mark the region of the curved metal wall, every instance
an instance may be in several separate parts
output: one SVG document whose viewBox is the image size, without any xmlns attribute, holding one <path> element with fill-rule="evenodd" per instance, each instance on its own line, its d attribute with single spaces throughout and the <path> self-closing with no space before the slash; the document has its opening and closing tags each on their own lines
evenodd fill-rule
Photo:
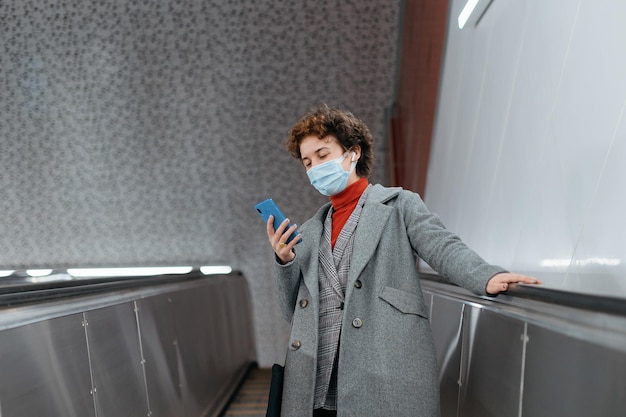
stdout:
<svg viewBox="0 0 626 417">
<path fill-rule="evenodd" d="M 60 416 L 189 416 L 213 416 L 218 414 L 255 358 L 248 287 L 244 278 L 240 275 L 215 277 L 124 291 L 41 304 L 3 308 L 0 324 L 0 415 L 4 417 Z"/>
</svg>

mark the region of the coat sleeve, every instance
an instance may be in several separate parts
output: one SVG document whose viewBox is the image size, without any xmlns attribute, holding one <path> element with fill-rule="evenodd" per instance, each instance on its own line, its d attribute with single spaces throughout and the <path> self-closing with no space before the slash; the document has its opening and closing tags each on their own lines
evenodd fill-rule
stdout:
<svg viewBox="0 0 626 417">
<path fill-rule="evenodd" d="M 292 262 L 283 265 L 276 260 L 275 262 L 277 271 L 276 276 L 280 307 L 284 317 L 288 322 L 292 321 L 293 316 L 298 293 L 301 274 L 298 256 Z"/>
<path fill-rule="evenodd" d="M 486 295 L 486 284 L 491 277 L 506 270 L 498 266 L 489 264 L 475 252 L 462 242 L 458 236 L 446 229 L 439 216 L 429 211 L 419 195 L 408 191 L 403 191 L 399 197 L 401 201 L 400 206 L 403 214 L 408 236 L 414 251 L 437 272 L 454 283 L 467 289 L 479 295 Z"/>
</svg>

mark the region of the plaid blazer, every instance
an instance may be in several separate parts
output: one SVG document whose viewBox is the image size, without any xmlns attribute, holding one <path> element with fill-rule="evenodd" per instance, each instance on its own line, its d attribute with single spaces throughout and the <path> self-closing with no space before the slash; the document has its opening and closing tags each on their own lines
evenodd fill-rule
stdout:
<svg viewBox="0 0 626 417">
<path fill-rule="evenodd" d="M 336 362 L 343 315 L 346 288 L 354 239 L 354 232 L 357 226 L 360 215 L 370 187 L 369 185 L 362 194 L 355 208 L 347 220 L 338 237 L 333 250 L 331 246 L 332 217 L 333 209 L 329 210 L 324 223 L 324 234 L 320 243 L 319 256 L 320 267 L 319 272 L 319 299 L 318 356 L 314 408 L 336 409 L 337 391 L 336 379 L 331 379 L 333 369 Z"/>
</svg>

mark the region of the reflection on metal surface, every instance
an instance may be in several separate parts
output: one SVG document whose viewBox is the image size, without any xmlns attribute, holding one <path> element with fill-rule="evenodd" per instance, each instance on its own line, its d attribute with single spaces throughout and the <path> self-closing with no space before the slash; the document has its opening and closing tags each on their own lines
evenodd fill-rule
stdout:
<svg viewBox="0 0 626 417">
<path fill-rule="evenodd" d="M 46 274 L 44 275 L 33 275 L 27 278 L 26 277 L 26 281 L 37 284 L 38 283 L 49 283 L 63 281 L 69 281 L 73 279 L 73 277 L 67 274 L 56 274 L 50 275 Z"/>
<path fill-rule="evenodd" d="M 89 365 L 81 314 L 76 314 L 0 332 L 0 399 L 2 403 L 2 417 L 38 416 L 94 416 L 93 402 L 90 393 L 91 386 Z"/>
<path fill-rule="evenodd" d="M 177 292 L 173 294 L 165 294 L 143 299 L 137 301 L 137 314 L 140 330 L 141 349 L 145 366 L 145 374 L 147 394 L 151 412 L 157 409 L 162 416 L 177 416 L 184 415 L 180 391 L 180 382 L 178 370 L 177 338 L 172 308 L 172 296 L 181 292 Z"/>
<path fill-rule="evenodd" d="M 85 313 L 88 339 L 96 401 L 97 416 L 147 415 L 148 409 L 143 383 L 140 352 L 138 344 L 138 336 L 133 309 L 133 302 L 96 310 Z"/>
<path fill-rule="evenodd" d="M 524 395 L 522 417 L 547 417 L 560 416 L 577 417 L 600 416 L 626 416 L 626 355 L 622 352 L 606 348 L 598 344 L 596 340 L 582 340 L 559 334 L 537 326 L 529 326 Z"/>
<path fill-rule="evenodd" d="M 30 270 L 26 270 L 26 274 L 32 277 L 43 277 L 49 275 L 53 272 L 53 269 L 28 269 Z"/>
<path fill-rule="evenodd" d="M 16 318 L 22 325 L 8 323 L 12 309 L 3 309 L 6 325 L 0 333 L 0 417 L 60 416 L 94 417 L 135 415 L 188 416 L 216 416 L 233 391 L 240 376 L 254 359 L 254 350 L 247 283 L 241 275 L 220 277 L 191 282 L 187 284 L 165 285 L 169 292 L 147 288 L 142 292 L 136 289 L 129 292 L 134 298 L 119 292 L 111 296 L 120 299 L 116 305 L 110 298 L 103 304 L 96 296 L 68 302 L 67 310 L 74 312 L 61 317 L 62 304 L 20 306 Z M 28 309 L 36 310 L 26 325 L 22 317 Z M 85 311 L 76 312 L 79 305 Z M 45 318 L 47 313 L 57 318 Z"/>
<path fill-rule="evenodd" d="M 459 415 L 465 416 L 496 417 L 518 417 L 523 343 L 521 336 L 524 331 L 524 323 L 482 308 L 471 307 L 466 310 L 466 317 L 464 329 L 462 361 L 464 365 L 462 371 L 462 382 L 459 406 Z"/>
<path fill-rule="evenodd" d="M 464 305 L 453 300 L 436 295 L 432 295 L 431 323 L 437 354 L 437 359 L 440 370 L 439 374 L 441 398 L 441 410 L 442 416 L 456 416 L 458 404 L 461 353 L 463 316 Z"/>
<path fill-rule="evenodd" d="M 604 266 L 617 266 L 621 264 L 621 260 L 616 258 L 610 258 L 592 257 L 594 258 L 576 259 L 569 258 L 565 258 L 557 259 L 559 258 L 545 259 L 541 260 L 540 266 L 545 267 L 557 267 L 561 268 L 570 266 L 572 264 L 579 266 L 597 265 Z"/>
<path fill-rule="evenodd" d="M 440 369 L 442 417 L 548 417 L 619 416 L 626 415 L 626 325 L 626 317 L 502 296 L 496 300 L 484 297 L 477 297 L 453 286 L 427 281 L 422 284 L 427 297 L 431 299 L 431 321 Z M 454 376 L 460 376 L 460 386 L 454 383 Z"/>
</svg>

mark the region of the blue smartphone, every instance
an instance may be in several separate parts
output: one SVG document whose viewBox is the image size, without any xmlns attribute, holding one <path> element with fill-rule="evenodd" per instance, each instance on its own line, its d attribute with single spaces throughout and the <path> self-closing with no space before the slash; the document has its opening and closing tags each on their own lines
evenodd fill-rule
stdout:
<svg viewBox="0 0 626 417">
<path fill-rule="evenodd" d="M 269 198 L 255 205 L 255 208 L 266 224 L 271 214 L 274 218 L 273 224 L 275 230 L 286 218 L 273 200 Z M 297 230 L 288 237 L 287 243 L 291 242 L 291 240 L 300 235 L 300 234 Z M 288 229 L 292 225 L 291 222 L 287 228 Z M 296 243 L 298 244 L 302 241 L 300 240 Z"/>
</svg>

